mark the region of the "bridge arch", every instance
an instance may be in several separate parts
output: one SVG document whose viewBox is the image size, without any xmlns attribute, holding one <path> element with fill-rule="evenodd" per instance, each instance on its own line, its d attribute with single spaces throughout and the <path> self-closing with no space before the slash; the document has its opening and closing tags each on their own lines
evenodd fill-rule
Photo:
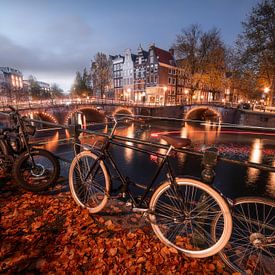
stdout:
<svg viewBox="0 0 275 275">
<path fill-rule="evenodd" d="M 204 121 L 221 122 L 222 120 L 222 115 L 219 111 L 214 108 L 207 106 L 197 106 L 192 108 L 185 114 L 184 119 L 191 120 L 200 120 Z"/>
<path fill-rule="evenodd" d="M 58 122 L 57 118 L 53 115 L 49 113 L 42 111 L 31 111 L 24 114 L 24 115 L 32 119 L 39 120 L 52 123 L 58 124 Z M 44 124 L 38 122 L 34 122 L 35 126 L 39 128 L 50 128 L 55 126 L 52 126 Z"/>
<path fill-rule="evenodd" d="M 106 119 L 105 115 L 102 111 L 92 107 L 81 107 L 83 108 L 76 109 L 70 112 L 65 119 L 65 124 L 67 124 L 68 125 L 74 123 L 72 122 L 76 122 L 82 125 L 92 123 L 101 123 L 106 121 Z"/>
<path fill-rule="evenodd" d="M 114 116 L 122 115 L 133 116 L 134 114 L 132 109 L 125 107 L 120 107 L 116 109 L 115 110 L 112 114 Z"/>
</svg>

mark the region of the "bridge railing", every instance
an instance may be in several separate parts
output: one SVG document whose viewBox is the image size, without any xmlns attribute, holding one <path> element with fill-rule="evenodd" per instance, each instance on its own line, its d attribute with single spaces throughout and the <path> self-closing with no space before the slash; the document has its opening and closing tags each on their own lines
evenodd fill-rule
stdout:
<svg viewBox="0 0 275 275">
<path fill-rule="evenodd" d="M 96 130 L 82 129 L 81 126 L 76 124 L 72 125 L 67 125 L 59 124 L 41 120 L 32 119 L 28 119 L 28 121 L 45 125 L 49 126 L 53 126 L 57 129 L 64 129 L 69 130 L 70 134 L 71 134 L 70 138 L 65 138 L 59 139 L 55 142 L 60 143 L 66 141 L 73 143 L 78 141 L 82 139 L 81 134 L 82 133 L 88 134 L 91 137 L 100 136 L 105 137 L 109 136 Z M 248 160 L 244 161 L 241 161 L 218 156 L 218 160 L 228 163 L 234 164 L 247 167 L 259 169 L 265 171 L 271 172 L 275 172 L 275 167 L 270 166 L 263 164 L 255 163 Z M 144 140 L 122 136 L 115 135 L 115 138 L 123 142 L 130 142 L 141 145 L 153 147 L 161 149 L 168 149 L 168 146 L 160 143 L 150 142 Z M 181 119 L 173 118 L 157 117 L 147 116 L 130 116 L 131 118 L 142 119 L 167 120 L 187 122 L 190 122 L 190 120 Z M 203 157 L 204 153 L 203 152 L 195 151 L 192 149 L 175 149 L 176 152 L 181 153 Z M 253 128 L 256 130 L 266 130 L 275 132 L 275 128 L 254 127 L 250 127 L 250 129 Z M 93 126 L 102 125 L 106 125 L 106 123 L 94 123 Z M 35 145 L 42 145 L 47 144 L 47 142 L 39 142 Z M 58 157 L 62 161 L 70 163 L 70 160 L 68 160 Z M 0 112 L 0 115 L 8 116 L 9 114 L 4 112 Z M 227 124 L 228 127 L 235 127 L 237 125 Z M 205 123 L 205 121 L 194 121 L 196 122 Z M 107 124 L 113 123 L 109 121 Z M 128 116 L 122 115 L 126 118 Z M 248 127 L 241 127 L 246 129 Z M 87 135 L 84 137 L 87 138 Z"/>
<path fill-rule="evenodd" d="M 189 103 L 183 102 L 170 103 L 148 102 L 137 102 L 129 100 L 120 100 L 109 98 L 91 98 L 87 99 L 83 98 L 73 98 L 69 99 L 60 99 L 40 100 L 36 100 L 24 102 L 17 102 L 13 105 L 19 110 L 26 109 L 44 108 L 56 106 L 84 105 L 107 105 L 118 106 L 141 107 L 148 107 L 148 108 L 176 106 L 183 106 L 204 105 L 221 107 L 230 108 L 237 108 L 239 104 L 235 103 L 231 103 L 220 101 L 201 101 Z M 271 112 L 275 112 L 275 107 L 267 107 L 259 105 L 253 106 L 253 110 L 258 111 L 264 112 L 266 111 Z M 3 102 L 2 105 L 0 102 L 0 110 L 4 111 L 8 110 L 7 104 Z M 249 109 L 252 110 L 252 107 Z"/>
</svg>

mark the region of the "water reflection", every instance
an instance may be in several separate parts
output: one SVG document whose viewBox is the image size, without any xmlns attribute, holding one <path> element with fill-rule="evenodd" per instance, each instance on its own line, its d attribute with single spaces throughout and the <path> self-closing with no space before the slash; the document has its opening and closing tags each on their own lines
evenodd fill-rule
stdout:
<svg viewBox="0 0 275 275">
<path fill-rule="evenodd" d="M 49 139 L 45 145 L 45 149 L 49 151 L 55 151 L 57 149 L 59 141 L 59 133 L 60 132 L 56 131 L 53 136 Z"/>
<path fill-rule="evenodd" d="M 260 164 L 262 161 L 262 157 L 263 143 L 261 139 L 254 139 L 253 143 L 252 144 L 249 160 L 251 162 Z M 248 168 L 247 171 L 248 182 L 251 184 L 251 183 L 255 183 L 257 181 L 260 171 L 259 169 L 253 168 Z"/>
<path fill-rule="evenodd" d="M 183 138 L 187 138 L 191 139 L 193 143 L 197 143 L 208 144 L 208 145 L 216 143 L 216 142 L 220 135 L 221 126 L 207 122 L 203 125 L 201 125 L 194 123 L 185 123 L 185 125 L 181 128 L 180 135 Z"/>
<path fill-rule="evenodd" d="M 270 193 L 272 197 L 275 198 L 275 172 L 272 173 L 271 171 L 269 174 L 269 180 L 267 186 L 267 192 L 269 195 Z M 275 159 L 273 159 L 272 166 L 273 167 L 275 167 Z"/>
<path fill-rule="evenodd" d="M 167 134 L 180 136 L 184 138 L 190 138 L 194 143 L 212 145 L 212 144 L 221 145 L 223 149 L 238 154 L 247 154 L 250 146 L 248 158 L 250 162 L 261 163 L 264 161 L 266 156 L 264 152 L 268 149 L 270 155 L 274 150 L 275 141 L 271 138 L 267 138 L 263 139 L 260 135 L 255 140 L 255 134 L 240 133 L 229 129 L 223 130 L 218 125 L 208 124 L 200 125 L 192 123 L 178 124 L 169 122 L 163 123 L 151 123 L 150 126 L 143 127 L 139 124 L 128 124 L 120 125 L 116 132 L 116 135 L 132 138 L 138 138 L 142 140 L 165 143 L 160 137 L 163 132 Z M 243 186 L 244 190 L 240 191 L 240 193 L 252 194 L 255 190 L 259 191 L 259 195 L 268 194 L 268 196 L 275 197 L 275 173 L 265 173 L 253 168 L 248 168 L 233 167 L 221 168 L 221 170 L 231 170 L 226 178 L 221 172 L 221 180 L 223 185 L 232 186 L 235 190 L 237 186 Z M 129 176 L 134 178 L 140 174 L 135 175 L 137 169 L 149 169 L 151 162 L 158 162 L 154 159 L 150 160 L 149 156 L 136 153 L 131 149 L 115 147 L 114 155 L 118 155 L 122 166 L 125 165 L 126 170 L 130 170 L 135 174 Z M 67 130 L 61 133 L 56 132 L 52 133 L 51 138 L 47 141 L 51 141 L 45 148 L 55 153 L 64 152 L 71 149 L 58 146 L 58 139 L 70 138 Z M 179 166 L 192 175 L 193 170 L 197 168 L 197 164 L 184 154 L 177 154 Z M 83 136 L 82 143 L 87 143 L 92 144 L 96 141 L 87 134 Z M 110 132 L 111 125 L 109 125 L 109 132 L 107 125 L 99 130 L 105 133 Z M 165 154 L 166 150 L 161 148 L 158 152 Z M 275 168 L 275 161 L 273 158 L 271 162 Z M 101 140 L 104 138 L 95 138 Z M 261 188 L 255 189 L 261 185 Z M 133 145 L 130 141 L 128 144 Z"/>
<path fill-rule="evenodd" d="M 118 130 L 117 133 L 118 135 L 123 136 L 130 138 L 134 138 L 135 136 L 135 130 L 134 123 L 131 123 L 131 124 Z M 119 149 L 124 151 L 124 157 L 126 161 L 128 164 L 131 163 L 132 160 L 134 156 L 134 150 L 127 148 L 121 148 Z M 126 142 L 127 145 L 133 146 L 135 144 L 132 142 Z"/>
</svg>

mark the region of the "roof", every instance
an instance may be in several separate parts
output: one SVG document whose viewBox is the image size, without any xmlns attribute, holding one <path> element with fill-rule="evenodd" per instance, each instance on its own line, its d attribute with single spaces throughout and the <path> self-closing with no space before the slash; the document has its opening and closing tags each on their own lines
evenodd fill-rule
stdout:
<svg viewBox="0 0 275 275">
<path fill-rule="evenodd" d="M 142 50 L 142 53 L 144 58 L 148 58 L 148 53 L 149 55 L 148 51 Z"/>
<path fill-rule="evenodd" d="M 135 62 L 135 61 L 137 57 L 137 55 L 135 54 L 131 54 L 132 61 Z"/>
<path fill-rule="evenodd" d="M 159 62 L 162 63 L 164 63 L 170 65 L 175 65 L 175 60 L 172 54 L 168 51 L 158 48 L 154 46 L 152 46 L 152 50 L 153 48 L 154 50 Z"/>
</svg>

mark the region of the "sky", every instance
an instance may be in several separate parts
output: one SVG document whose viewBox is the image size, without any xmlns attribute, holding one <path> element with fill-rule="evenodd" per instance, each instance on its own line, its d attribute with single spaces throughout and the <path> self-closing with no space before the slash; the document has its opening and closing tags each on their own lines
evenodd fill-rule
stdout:
<svg viewBox="0 0 275 275">
<path fill-rule="evenodd" d="M 194 24 L 199 24 L 205 32 L 214 27 L 218 28 L 224 41 L 228 45 L 233 45 L 237 37 L 242 31 L 241 23 L 260 0 L 74 0 L 0 0 L 0 66 L 7 66 L 19 69 L 23 73 L 24 79 L 28 79 L 29 75 L 34 75 L 38 80 L 50 83 L 57 83 L 64 91 L 68 91 L 72 85 L 77 71 L 83 71 L 84 67 L 90 68 L 91 61 L 97 52 L 102 52 L 106 54 L 122 54 L 126 48 L 131 48 L 134 54 L 140 43 L 146 51 L 152 42 L 158 47 L 168 50 L 171 46 L 182 29 Z"/>
</svg>

